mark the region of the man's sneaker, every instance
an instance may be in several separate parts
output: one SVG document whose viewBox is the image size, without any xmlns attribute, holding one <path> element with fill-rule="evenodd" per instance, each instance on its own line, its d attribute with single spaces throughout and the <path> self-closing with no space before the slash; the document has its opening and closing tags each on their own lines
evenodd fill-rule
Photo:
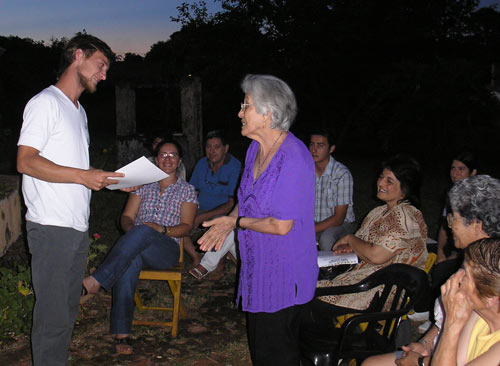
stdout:
<svg viewBox="0 0 500 366">
<path fill-rule="evenodd" d="M 428 320 L 427 320 L 418 327 L 418 330 L 420 334 L 426 333 L 433 324 Z"/>
<path fill-rule="evenodd" d="M 425 312 L 416 312 L 412 314 L 408 315 L 408 318 L 413 321 L 425 321 L 429 319 L 429 311 Z"/>
</svg>

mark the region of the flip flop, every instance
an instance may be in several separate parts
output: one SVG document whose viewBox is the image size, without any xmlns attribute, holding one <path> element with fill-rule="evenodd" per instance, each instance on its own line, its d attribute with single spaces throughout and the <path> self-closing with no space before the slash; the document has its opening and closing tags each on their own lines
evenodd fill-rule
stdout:
<svg viewBox="0 0 500 366">
<path fill-rule="evenodd" d="M 117 354 L 127 355 L 131 355 L 133 353 L 133 349 L 131 343 L 130 337 L 126 337 L 122 338 L 115 338 L 115 349 Z M 121 351 L 119 350 L 119 346 L 125 346 Z"/>
<path fill-rule="evenodd" d="M 210 273 L 200 264 L 188 271 L 188 273 L 197 279 L 200 280 L 207 276 Z M 203 274 L 198 267 L 200 267 L 206 270 L 205 274 L 204 272 Z"/>
</svg>

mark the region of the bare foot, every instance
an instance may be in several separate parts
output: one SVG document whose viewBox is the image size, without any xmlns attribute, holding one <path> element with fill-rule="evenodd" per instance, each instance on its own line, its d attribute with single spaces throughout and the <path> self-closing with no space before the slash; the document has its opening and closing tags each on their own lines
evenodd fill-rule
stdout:
<svg viewBox="0 0 500 366">
<path fill-rule="evenodd" d="M 92 276 L 88 276 L 83 279 L 83 285 L 89 294 L 97 294 L 101 286 L 100 285 L 98 281 Z"/>
<path fill-rule="evenodd" d="M 192 256 L 193 263 L 193 267 L 197 267 L 201 262 L 202 256 L 198 253 L 194 253 L 196 254 Z"/>
</svg>

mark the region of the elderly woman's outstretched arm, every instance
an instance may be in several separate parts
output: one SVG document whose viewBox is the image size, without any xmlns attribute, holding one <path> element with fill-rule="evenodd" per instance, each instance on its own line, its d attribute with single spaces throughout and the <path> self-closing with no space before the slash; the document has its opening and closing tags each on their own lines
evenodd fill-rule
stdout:
<svg viewBox="0 0 500 366">
<path fill-rule="evenodd" d="M 221 247 L 226 237 L 236 226 L 236 221 L 238 217 L 238 206 L 237 204 L 228 217 L 224 216 L 207 221 L 203 223 L 203 227 L 211 227 L 198 241 L 201 250 L 208 251 L 214 248 L 217 250 Z M 268 234 L 285 235 L 292 229 L 294 220 L 280 220 L 272 217 L 262 218 L 257 218 L 243 217 L 240 221 L 240 226 L 246 229 Z"/>
</svg>

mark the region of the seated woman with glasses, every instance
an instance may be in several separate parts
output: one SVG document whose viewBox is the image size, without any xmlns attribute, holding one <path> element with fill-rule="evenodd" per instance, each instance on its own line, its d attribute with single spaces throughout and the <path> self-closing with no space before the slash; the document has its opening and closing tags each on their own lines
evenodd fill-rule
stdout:
<svg viewBox="0 0 500 366">
<path fill-rule="evenodd" d="M 374 209 L 369 213 L 356 233 L 345 236 L 337 241 L 332 249 L 336 253 L 356 253 L 361 262 L 351 270 L 337 276 L 331 280 L 319 280 L 317 287 L 332 287 L 355 284 L 377 271 L 394 263 L 408 264 L 423 269 L 427 256 L 426 244 L 427 230 L 422 214 L 415 206 L 418 202 L 418 192 L 420 181 L 420 166 L 414 159 L 403 155 L 398 155 L 382 163 L 382 171 L 377 182 L 377 198 L 386 203 Z M 312 327 L 331 329 L 335 328 L 337 316 L 367 309 L 377 289 L 357 294 L 348 294 L 315 298 L 310 304 L 305 320 Z"/>
<path fill-rule="evenodd" d="M 192 228 L 197 208 L 197 199 L 194 187 L 181 178 L 177 177 L 176 172 L 182 157 L 181 147 L 175 142 L 164 140 L 157 145 L 155 154 L 158 167 L 170 176 L 160 181 L 146 185 L 131 193 L 121 218 L 121 226 L 126 233 L 113 247 L 104 261 L 92 275 L 83 279 L 83 293 L 95 294 L 101 286 L 107 290 L 112 289 L 113 299 L 111 313 L 111 333 L 116 334 L 116 352 L 129 355 L 132 351 L 129 339 L 132 323 L 134 307 L 134 295 L 141 269 L 145 267 L 156 269 L 168 269 L 178 263 L 180 252 L 179 248 L 180 238 L 188 234 Z"/>
</svg>

